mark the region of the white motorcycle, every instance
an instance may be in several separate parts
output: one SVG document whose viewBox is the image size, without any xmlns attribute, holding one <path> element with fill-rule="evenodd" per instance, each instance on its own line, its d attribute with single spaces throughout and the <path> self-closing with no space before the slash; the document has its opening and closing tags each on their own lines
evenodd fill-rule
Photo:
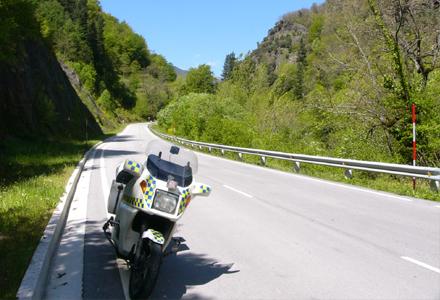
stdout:
<svg viewBox="0 0 440 300">
<path fill-rule="evenodd" d="M 129 159 L 119 165 L 116 171 L 116 177 L 112 184 L 107 207 L 108 212 L 115 215 L 104 224 L 103 228 L 109 240 L 115 248 L 118 256 L 126 260 L 130 269 L 129 292 L 131 298 L 147 298 L 151 293 L 154 287 L 165 250 L 170 243 L 176 227 L 176 223 L 181 217 L 192 199 L 196 196 L 208 196 L 212 190 L 210 186 L 195 182 L 193 178 L 197 171 L 197 156 L 192 152 L 160 140 L 156 140 L 149 143 L 147 149 L 147 161 L 143 164 Z M 175 246 L 179 244 L 179 240 L 176 240 Z M 112 230 L 108 231 L 110 225 Z"/>
</svg>

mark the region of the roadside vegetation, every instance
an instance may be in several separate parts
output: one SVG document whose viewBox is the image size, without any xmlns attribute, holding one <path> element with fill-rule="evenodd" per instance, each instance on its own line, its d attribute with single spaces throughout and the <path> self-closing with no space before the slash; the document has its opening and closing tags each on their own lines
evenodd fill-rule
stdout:
<svg viewBox="0 0 440 300">
<path fill-rule="evenodd" d="M 411 1 L 389 1 L 359 0 L 350 2 L 337 0 L 314 6 L 309 10 L 303 10 L 287 14 L 272 28 L 255 50 L 245 55 L 230 54 L 226 57 L 221 83 L 213 78 L 199 76 L 199 80 L 214 84 L 215 88 L 196 89 L 184 81 L 175 99 L 157 115 L 159 127 L 168 133 L 196 140 L 238 146 L 307 154 L 374 161 L 412 164 L 412 137 L 411 104 L 417 105 L 417 165 L 440 167 L 440 76 L 438 32 L 432 28 L 439 28 L 439 6 Z M 399 193 L 438 200 L 439 196 L 430 192 L 424 185 L 419 186 L 414 195 L 410 189 L 410 180 L 371 175 L 356 176 L 352 182 Z M 303 169 L 304 173 L 343 181 L 343 176 L 333 176 L 323 168 L 310 166 Z M 211 86 L 201 83 L 197 86 Z"/>
<path fill-rule="evenodd" d="M 31 258 L 52 213 L 64 191 L 65 186 L 75 167 L 84 154 L 96 141 L 85 142 L 74 140 L 37 140 L 33 139 L 25 140 L 13 138 L 0 141 L 0 269 L 2 270 L 0 278 L 0 299 L 15 299 L 15 295 L 23 277 Z"/>
<path fill-rule="evenodd" d="M 314 165 L 301 162 L 299 174 L 347 184 L 360 186 L 368 188 L 392 193 L 400 195 L 436 201 L 440 201 L 439 194 L 431 189 L 429 180 L 417 179 L 416 184 L 416 190 L 413 190 L 412 183 L 412 179 L 407 177 L 353 170 L 353 179 L 345 178 L 344 169 L 332 167 Z M 227 152 L 223 154 L 218 150 L 213 149 L 210 153 L 205 147 L 200 150 L 197 146 L 193 148 L 189 147 L 190 150 L 200 152 L 250 164 L 262 166 L 259 156 L 244 154 L 241 159 L 237 153 Z M 271 158 L 266 158 L 266 167 L 292 173 L 296 173 L 292 162 Z M 170 134 L 156 124 L 151 129 L 164 133 Z"/>
</svg>

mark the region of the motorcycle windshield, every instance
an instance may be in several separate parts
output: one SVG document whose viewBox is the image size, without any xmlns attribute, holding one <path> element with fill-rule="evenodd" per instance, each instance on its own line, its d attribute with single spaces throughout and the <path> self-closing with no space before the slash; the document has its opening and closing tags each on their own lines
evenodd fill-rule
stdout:
<svg viewBox="0 0 440 300">
<path fill-rule="evenodd" d="M 159 140 L 154 140 L 149 143 L 146 151 L 147 157 L 146 166 L 151 175 L 160 180 L 167 181 L 170 179 L 176 181 L 179 186 L 185 187 L 191 184 L 193 177 L 193 175 L 197 173 L 198 165 L 197 156 L 193 152 L 172 144 Z"/>
</svg>

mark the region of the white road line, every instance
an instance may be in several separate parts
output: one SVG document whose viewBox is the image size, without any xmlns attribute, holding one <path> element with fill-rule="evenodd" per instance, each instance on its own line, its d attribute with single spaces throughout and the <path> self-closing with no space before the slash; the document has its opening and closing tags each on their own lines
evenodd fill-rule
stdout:
<svg viewBox="0 0 440 300">
<path fill-rule="evenodd" d="M 205 157 L 223 160 L 229 162 L 233 164 L 237 164 L 239 165 L 257 169 L 263 171 L 275 173 L 280 175 L 289 176 L 295 177 L 303 180 L 316 181 L 329 185 L 337 186 L 342 188 L 354 190 L 366 193 L 373 194 L 380 196 L 404 201 L 408 202 L 412 202 L 414 200 L 405 196 L 401 196 L 390 194 L 383 192 L 371 190 L 367 188 L 352 186 L 352 185 L 334 182 L 323 179 L 312 177 L 305 175 L 301 175 L 290 173 L 280 170 L 263 167 L 241 162 L 236 161 L 227 159 L 220 157 L 199 152 L 197 152 L 197 155 L 205 156 Z"/>
<path fill-rule="evenodd" d="M 251 195 L 236 189 L 227 185 L 222 185 L 226 188 L 241 194 L 249 198 L 253 198 L 253 196 Z"/>
<path fill-rule="evenodd" d="M 105 169 L 106 169 L 105 164 L 104 154 L 105 150 L 105 144 L 100 147 L 101 152 L 99 165 L 100 169 L 101 185 L 104 198 L 105 208 L 106 213 L 107 211 L 107 205 L 108 197 L 110 190 L 110 186 L 108 178 Z M 124 265 L 120 259 L 117 259 L 117 264 L 125 298 L 126 299 L 130 299 L 128 290 L 129 272 L 125 265 Z M 107 213 L 108 219 L 112 214 Z"/>
<path fill-rule="evenodd" d="M 439 208 L 440 208 L 440 205 L 437 205 L 434 207 Z"/>
<path fill-rule="evenodd" d="M 405 260 L 413 263 L 420 266 L 430 270 L 432 271 L 440 274 L 440 269 L 429 265 L 425 263 L 424 263 L 412 258 L 404 256 L 401 256 L 401 258 Z"/>
</svg>

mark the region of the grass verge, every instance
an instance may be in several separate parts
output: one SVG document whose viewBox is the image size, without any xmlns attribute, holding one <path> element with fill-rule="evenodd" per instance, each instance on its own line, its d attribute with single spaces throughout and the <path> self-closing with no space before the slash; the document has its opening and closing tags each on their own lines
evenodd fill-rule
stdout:
<svg viewBox="0 0 440 300">
<path fill-rule="evenodd" d="M 376 190 L 394 193 L 399 195 L 408 196 L 436 201 L 440 201 L 440 194 L 431 190 L 429 180 L 417 179 L 416 191 L 412 189 L 412 178 L 407 177 L 359 171 L 353 170 L 353 179 L 348 179 L 344 177 L 344 169 L 339 168 L 315 165 L 302 163 L 300 173 L 308 176 L 365 187 Z M 289 172 L 293 172 L 293 163 L 291 162 L 277 159 L 267 158 L 267 167 L 281 170 Z M 220 151 L 214 150 L 210 154 L 227 158 L 233 160 L 240 161 L 237 153 L 227 152 L 222 156 Z M 259 165 L 260 161 L 258 156 L 243 154 L 243 162 Z M 153 129 L 159 132 L 170 134 L 161 129 L 158 125 L 153 125 Z M 191 149 L 199 152 L 208 153 L 208 149 L 204 148 L 201 151 L 197 146 Z"/>
<path fill-rule="evenodd" d="M 35 249 L 46 225 L 64 190 L 66 184 L 75 167 L 84 154 L 96 141 L 83 142 L 70 140 L 66 141 L 46 140 L 24 140 L 10 138 L 0 142 L 0 268 L 1 272 L 0 279 L 0 299 L 14 299 L 19 286 Z"/>
</svg>

